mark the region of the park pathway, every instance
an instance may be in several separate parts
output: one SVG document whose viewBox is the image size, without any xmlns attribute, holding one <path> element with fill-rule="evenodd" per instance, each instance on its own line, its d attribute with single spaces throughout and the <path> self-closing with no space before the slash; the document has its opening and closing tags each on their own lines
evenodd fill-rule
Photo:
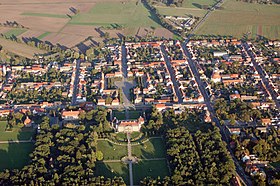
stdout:
<svg viewBox="0 0 280 186">
<path fill-rule="evenodd" d="M 130 186 L 133 186 L 133 177 L 132 166 L 132 162 L 131 158 L 132 160 L 131 149 L 131 145 L 130 138 L 131 140 L 130 134 L 131 133 L 127 132 L 127 136 L 128 144 L 127 142 L 128 157 L 129 163 L 128 161 L 129 167 L 129 172 Z"/>
<path fill-rule="evenodd" d="M 17 143 L 31 143 L 36 142 L 34 140 L 30 139 L 28 140 L 14 140 L 4 141 L 0 141 L 0 144 L 4 144 Z"/>
</svg>

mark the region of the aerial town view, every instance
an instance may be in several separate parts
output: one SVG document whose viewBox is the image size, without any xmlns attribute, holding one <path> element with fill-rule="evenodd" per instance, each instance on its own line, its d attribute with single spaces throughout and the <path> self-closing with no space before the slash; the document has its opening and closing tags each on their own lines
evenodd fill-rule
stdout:
<svg viewBox="0 0 280 186">
<path fill-rule="evenodd" d="M 0 186 L 24 185 L 29 186 L 93 185 L 104 186 L 202 186 L 206 185 L 219 186 L 280 186 L 280 0 L 0 0 Z"/>
</svg>

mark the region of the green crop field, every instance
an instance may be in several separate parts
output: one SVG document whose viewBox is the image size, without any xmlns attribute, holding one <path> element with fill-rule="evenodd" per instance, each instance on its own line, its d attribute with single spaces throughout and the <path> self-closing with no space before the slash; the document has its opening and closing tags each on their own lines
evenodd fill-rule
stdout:
<svg viewBox="0 0 280 186">
<path fill-rule="evenodd" d="M 13 128 L 12 131 L 6 132 L 8 131 L 5 131 L 7 123 L 6 121 L 0 121 L 0 141 L 18 140 L 29 140 L 32 136 L 34 134 L 34 130 L 31 128 Z"/>
<path fill-rule="evenodd" d="M 149 141 L 139 145 L 132 146 L 132 154 L 139 158 L 143 159 L 160 158 L 165 158 L 166 156 L 166 148 L 164 143 L 162 139 L 160 138 L 151 138 Z"/>
<path fill-rule="evenodd" d="M 259 35 L 272 39 L 280 39 L 280 5 L 265 5 L 233 1 L 227 0 L 223 5 L 221 10 L 215 10 L 207 19 L 196 32 L 196 34 L 203 35 L 213 34 L 218 35 L 231 35 L 238 38 L 242 37 L 246 33 L 250 33 L 249 37 L 253 38 Z"/>
<path fill-rule="evenodd" d="M 16 143 L 10 144 L 12 143 L 8 144 L 0 144 L 0 171 L 4 170 L 5 169 L 12 169 L 17 168 L 17 169 L 21 168 L 25 165 L 28 164 L 29 159 L 29 155 L 32 151 L 34 147 L 33 144 L 34 143 Z"/>
<path fill-rule="evenodd" d="M 208 11 L 196 8 L 191 8 L 175 7 L 160 6 L 156 6 L 156 8 L 159 12 L 159 13 L 163 15 L 180 16 L 186 16 L 190 15 L 198 17 L 203 17 L 206 13 Z"/>
<path fill-rule="evenodd" d="M 45 17 L 60 18 L 71 18 L 66 15 L 60 14 L 55 14 L 41 13 L 23 12 L 25 13 L 20 14 L 22 15 L 31 16 L 41 17 Z"/>
<path fill-rule="evenodd" d="M 214 5 L 217 1 L 218 0 L 186 0 L 184 1 L 183 2 L 182 7 L 191 8 L 201 8 L 201 6 L 205 5 L 210 6 Z"/>
<path fill-rule="evenodd" d="M 27 31 L 26 29 L 15 28 L 13 29 L 12 29 L 4 33 L 5 36 L 8 37 L 21 35 L 23 33 Z"/>
<path fill-rule="evenodd" d="M 37 39 L 41 40 L 42 39 L 48 35 L 50 34 L 50 32 L 46 32 L 37 37 Z"/>
<path fill-rule="evenodd" d="M 153 20 L 157 20 L 149 12 L 144 6 L 143 4 L 135 0 L 127 2 L 98 2 L 89 12 L 85 13 L 80 13 L 72 17 L 72 19 L 68 24 L 85 25 L 106 26 L 110 27 L 116 24 L 121 25 L 128 28 L 147 27 L 153 26 L 157 28 L 161 26 Z"/>
<path fill-rule="evenodd" d="M 148 177 L 148 176 L 156 179 L 159 175 L 162 178 L 169 175 L 168 165 L 167 164 L 166 160 L 157 160 L 147 161 L 143 160 L 138 163 L 133 165 L 133 172 L 134 182 L 135 184 L 139 184 L 141 180 L 142 180 L 146 177 Z"/>
</svg>

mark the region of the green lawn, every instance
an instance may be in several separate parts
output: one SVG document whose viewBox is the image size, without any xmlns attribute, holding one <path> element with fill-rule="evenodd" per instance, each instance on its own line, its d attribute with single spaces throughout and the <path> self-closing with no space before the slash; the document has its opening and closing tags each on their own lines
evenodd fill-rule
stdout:
<svg viewBox="0 0 280 186">
<path fill-rule="evenodd" d="M 17 128 L 12 128 L 14 129 L 10 132 L 6 132 L 5 130 L 7 123 L 6 121 L 0 121 L 0 141 L 17 140 L 27 140 L 31 138 L 34 133 L 34 130 L 31 128 L 21 128 L 23 129 Z"/>
<path fill-rule="evenodd" d="M 272 163 L 269 164 L 275 168 L 280 168 L 280 161 Z"/>
<path fill-rule="evenodd" d="M 160 138 L 153 138 L 148 141 L 148 142 L 138 145 L 132 146 L 132 155 L 133 155 L 139 158 L 143 159 L 160 158 L 165 158 L 166 156 L 166 148 L 164 143 L 162 139 Z"/>
<path fill-rule="evenodd" d="M 121 176 L 128 185 L 129 181 L 129 178 L 128 165 L 122 163 L 116 162 L 118 163 L 111 163 L 97 162 L 96 165 L 95 175 L 98 176 L 103 176 L 107 178 L 114 178 L 116 176 Z"/>
<path fill-rule="evenodd" d="M 113 113 L 113 117 L 115 117 L 119 120 L 125 120 L 126 119 L 125 115 L 125 111 L 120 111 L 114 110 Z"/>
<path fill-rule="evenodd" d="M 280 5 L 264 5 L 251 3 L 247 3 L 227 0 L 223 5 L 223 10 L 215 10 L 207 19 L 202 25 L 195 33 L 200 35 L 203 34 L 209 35 L 207 34 L 231 35 L 238 38 L 242 37 L 245 33 L 249 32 L 252 33 L 248 36 L 254 38 L 258 34 L 271 39 L 280 39 L 280 13 Z"/>
<path fill-rule="evenodd" d="M 70 18 L 66 15 L 60 14 L 55 14 L 41 13 L 40 13 L 25 12 L 21 14 L 21 15 L 32 16 L 41 17 L 45 17 L 60 18 Z"/>
<path fill-rule="evenodd" d="M 15 28 L 13 29 L 12 29 L 4 33 L 5 36 L 8 37 L 21 35 L 23 33 L 27 31 L 27 29 Z"/>
<path fill-rule="evenodd" d="M 159 176 L 162 178 L 169 175 L 168 166 L 166 160 L 155 160 L 151 161 L 141 161 L 137 164 L 133 164 L 133 168 L 134 184 L 139 184 L 141 180 L 148 176 L 153 178 L 157 178 Z"/>
<path fill-rule="evenodd" d="M 132 110 L 130 110 L 129 113 L 129 119 L 137 119 L 142 115 L 142 111 Z"/>
<path fill-rule="evenodd" d="M 13 144 L 0 144 L 0 171 L 2 171 L 4 169 L 12 169 L 16 168 L 19 169 L 23 167 L 24 165 L 28 164 L 29 158 L 29 154 L 32 152 L 33 148 L 33 144 L 31 143 L 15 143 Z"/>
<path fill-rule="evenodd" d="M 116 160 L 120 159 L 125 156 L 127 156 L 127 147 L 125 146 L 120 145 L 116 145 L 104 140 L 100 140 L 98 141 L 97 150 L 103 151 L 102 152 L 104 156 L 104 160 Z"/>
<path fill-rule="evenodd" d="M 127 2 L 97 2 L 95 6 L 88 12 L 84 13 L 82 12 L 72 17 L 72 19 L 68 24 L 86 25 L 90 25 L 103 26 L 113 27 L 114 24 L 118 24 L 126 27 L 127 28 L 150 27 L 152 26 L 157 27 L 162 27 L 157 23 L 155 22 L 156 18 L 152 15 L 148 11 L 141 2 L 137 3 L 139 0 L 132 0 Z"/>
<path fill-rule="evenodd" d="M 185 125 L 187 129 L 188 129 L 190 133 L 194 133 L 198 130 L 200 130 L 206 132 L 207 132 L 208 129 L 212 128 L 212 125 L 208 123 L 204 123 L 198 122 L 199 123 L 191 122 L 193 123 L 189 123 Z"/>
<path fill-rule="evenodd" d="M 48 35 L 50 34 L 50 32 L 46 32 L 37 37 L 37 39 L 41 40 L 42 39 Z"/>
</svg>

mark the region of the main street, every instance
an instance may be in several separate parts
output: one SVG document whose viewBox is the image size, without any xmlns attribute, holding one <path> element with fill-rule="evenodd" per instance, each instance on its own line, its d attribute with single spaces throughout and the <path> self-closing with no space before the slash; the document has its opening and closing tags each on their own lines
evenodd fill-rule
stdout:
<svg viewBox="0 0 280 186">
<path fill-rule="evenodd" d="M 73 86 L 73 90 L 71 104 L 72 106 L 76 104 L 77 94 L 77 89 L 78 89 L 77 85 L 78 87 L 79 77 L 80 61 L 81 60 L 75 60 L 76 62 L 75 77 L 74 83 Z"/>
<path fill-rule="evenodd" d="M 264 84 L 266 88 L 269 92 L 270 93 L 272 98 L 276 105 L 277 109 L 280 109 L 280 104 L 274 91 L 269 84 L 269 82 L 267 78 L 265 78 L 265 74 L 263 70 L 260 65 L 256 62 L 254 55 L 247 42 L 243 42 L 243 45 L 245 49 L 251 58 L 252 62 L 258 73 L 261 77 L 262 81 Z"/>
<path fill-rule="evenodd" d="M 164 59 L 166 63 L 167 67 L 168 70 L 173 84 L 177 98 L 178 98 L 178 103 L 182 103 L 183 101 L 181 93 L 180 94 L 178 83 L 176 79 L 174 69 L 172 68 L 170 60 L 168 56 L 167 57 L 166 49 L 164 45 L 161 45 L 161 49 Z"/>
<path fill-rule="evenodd" d="M 187 57 L 188 63 L 198 85 L 200 91 L 204 98 L 205 103 L 210 114 L 212 121 L 216 123 L 216 127 L 217 125 L 219 127 L 222 138 L 223 141 L 228 142 L 227 137 L 225 130 L 225 128 L 220 124 L 219 120 L 216 116 L 215 111 L 210 101 L 210 97 L 208 95 L 206 91 L 206 87 L 205 87 L 203 82 L 201 81 L 200 76 L 198 72 L 196 66 L 195 68 L 195 63 L 192 59 L 191 53 L 188 50 L 186 46 L 186 42 L 182 43 L 182 47 L 184 52 Z M 235 157 L 233 152 L 229 147 L 229 145 L 227 145 L 227 148 L 231 155 L 236 167 L 236 174 L 237 172 L 239 178 L 241 178 L 241 181 L 246 184 L 246 185 L 251 186 L 252 184 L 251 180 L 248 178 L 243 169 L 240 165 L 238 161 Z"/>
</svg>

